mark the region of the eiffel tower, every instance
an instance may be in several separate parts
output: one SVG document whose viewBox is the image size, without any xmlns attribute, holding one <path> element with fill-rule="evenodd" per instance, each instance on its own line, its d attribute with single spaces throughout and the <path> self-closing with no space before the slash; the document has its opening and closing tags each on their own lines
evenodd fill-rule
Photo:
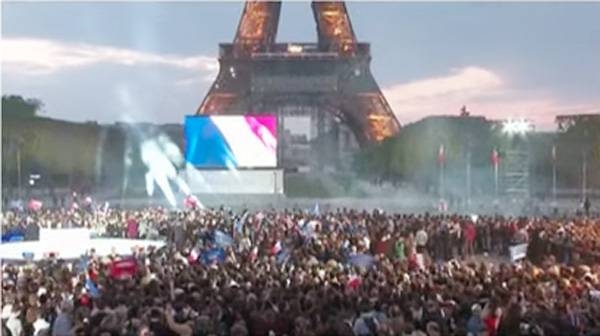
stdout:
<svg viewBox="0 0 600 336">
<path fill-rule="evenodd" d="M 284 116 L 309 116 L 316 121 L 316 135 L 335 134 L 337 144 L 340 135 L 339 128 L 346 127 L 354 136 L 355 143 L 361 146 L 373 144 L 395 135 L 399 131 L 400 125 L 370 71 L 370 44 L 357 42 L 346 7 L 344 2 L 311 2 L 318 38 L 318 43 L 275 43 L 281 6 L 281 2 L 246 1 L 233 43 L 219 44 L 219 59 L 220 69 L 217 77 L 197 111 L 200 115 L 275 113 L 278 117 L 281 130 Z M 280 139 L 280 147 L 285 146 Z"/>
</svg>

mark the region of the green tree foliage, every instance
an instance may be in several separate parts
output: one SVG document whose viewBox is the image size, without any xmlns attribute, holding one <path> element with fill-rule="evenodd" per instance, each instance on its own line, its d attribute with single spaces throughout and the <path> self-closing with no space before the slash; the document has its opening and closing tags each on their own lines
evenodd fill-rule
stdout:
<svg viewBox="0 0 600 336">
<path fill-rule="evenodd" d="M 473 192 L 493 192 L 493 168 L 491 162 L 491 152 L 496 147 L 501 158 L 500 168 L 502 172 L 502 157 L 516 141 L 501 132 L 501 126 L 484 118 L 472 117 L 432 117 L 404 126 L 397 137 L 389 139 L 378 145 L 363 149 L 355 158 L 356 172 L 364 178 L 407 181 L 424 190 L 436 190 L 439 185 L 438 151 L 442 143 L 445 149 L 445 178 L 446 190 L 459 192 L 465 186 L 467 158 L 469 151 L 471 156 L 471 177 Z M 526 148 L 529 150 L 530 172 L 534 178 L 531 182 L 532 191 L 547 193 L 552 183 L 552 146 L 556 145 L 557 157 L 558 189 L 576 189 L 581 187 L 582 155 L 586 152 L 588 163 L 588 189 L 600 189 L 600 115 L 583 118 L 574 118 L 558 133 L 536 133 L 528 135 Z"/>
<path fill-rule="evenodd" d="M 43 106 L 43 104 L 40 100 L 31 98 L 24 98 L 18 95 L 2 95 L 2 115 L 3 119 L 8 118 L 31 118 L 37 116 L 41 110 Z"/>
<path fill-rule="evenodd" d="M 89 176 L 94 173 L 94 165 L 96 160 L 98 127 L 90 124 L 79 124 L 60 121 L 39 117 L 43 103 L 37 99 L 28 99 L 15 95 L 2 96 L 2 157 L 3 173 L 8 182 L 16 183 L 17 172 L 20 165 L 23 180 L 30 173 L 40 173 L 44 175 L 72 175 Z"/>
<path fill-rule="evenodd" d="M 587 160 L 588 188 L 600 188 L 600 114 L 594 115 L 568 117 L 564 122 L 559 122 L 559 129 L 561 130 L 558 134 L 556 142 L 557 154 L 558 159 L 557 164 L 557 169 L 559 176 L 559 180 L 564 184 L 572 186 L 581 185 L 582 168 L 583 158 L 585 154 Z"/>
<path fill-rule="evenodd" d="M 489 166 L 489 160 L 492 147 L 493 133 L 492 124 L 483 118 L 471 117 L 433 117 L 405 126 L 397 137 L 386 140 L 382 144 L 367 148 L 359 153 L 356 159 L 356 164 L 359 174 L 366 177 L 377 177 L 387 179 L 397 179 L 409 181 L 424 189 L 437 188 L 439 177 L 438 157 L 440 146 L 444 145 L 445 159 L 445 175 L 447 183 L 454 184 L 462 183 L 465 179 L 460 174 L 464 174 L 468 152 L 471 151 L 471 162 L 473 167 L 482 167 Z M 478 175 L 477 169 L 473 169 L 473 179 Z"/>
</svg>

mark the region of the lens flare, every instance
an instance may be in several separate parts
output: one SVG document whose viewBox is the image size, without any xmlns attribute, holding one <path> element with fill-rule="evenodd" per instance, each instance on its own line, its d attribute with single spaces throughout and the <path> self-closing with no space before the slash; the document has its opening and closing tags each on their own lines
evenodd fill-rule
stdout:
<svg viewBox="0 0 600 336">
<path fill-rule="evenodd" d="M 190 188 L 187 184 L 177 173 L 176 165 L 182 161 L 182 156 L 177 146 L 173 143 L 164 135 L 161 135 L 156 138 L 149 138 L 141 140 L 140 149 L 141 157 L 142 161 L 148 170 L 146 174 L 146 188 L 148 196 L 152 196 L 154 192 L 154 187 L 156 183 L 171 206 L 175 208 L 177 204 L 174 192 L 170 184 L 171 181 L 175 182 L 182 193 L 187 196 L 191 194 Z"/>
</svg>

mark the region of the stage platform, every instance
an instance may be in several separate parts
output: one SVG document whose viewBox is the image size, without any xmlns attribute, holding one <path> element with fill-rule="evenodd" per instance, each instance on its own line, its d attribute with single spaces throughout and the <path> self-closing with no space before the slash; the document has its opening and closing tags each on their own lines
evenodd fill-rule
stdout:
<svg viewBox="0 0 600 336">
<path fill-rule="evenodd" d="M 284 192 L 284 173 L 283 169 L 255 169 L 223 170 L 197 169 L 192 167 L 188 167 L 183 174 L 192 194 L 202 195 L 206 194 L 229 195 L 282 195 Z"/>
</svg>

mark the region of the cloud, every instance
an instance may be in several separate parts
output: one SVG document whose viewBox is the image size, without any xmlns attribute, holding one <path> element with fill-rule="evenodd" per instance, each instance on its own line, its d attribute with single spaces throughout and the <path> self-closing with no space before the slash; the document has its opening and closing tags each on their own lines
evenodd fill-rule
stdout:
<svg viewBox="0 0 600 336">
<path fill-rule="evenodd" d="M 213 57 L 203 55 L 187 56 L 151 53 L 124 48 L 86 44 L 66 43 L 54 40 L 26 38 L 10 38 L 1 40 L 4 91 L 44 100 L 48 115 L 73 120 L 119 120 L 122 113 L 112 102 L 119 99 L 107 99 L 106 94 L 113 91 L 117 84 L 129 86 L 133 98 L 140 106 L 141 115 L 148 121 L 165 122 L 179 121 L 183 115 L 195 111 L 218 72 L 218 61 Z M 461 107 L 465 104 L 473 114 L 498 119 L 514 116 L 524 116 L 536 123 L 539 129 L 553 129 L 555 116 L 561 114 L 600 113 L 600 99 L 595 101 L 571 101 L 546 92 L 519 89 L 510 79 L 491 69 L 477 66 L 470 66 L 451 70 L 445 74 L 389 86 L 382 90 L 402 124 L 413 122 L 430 115 L 458 115 Z"/>
<path fill-rule="evenodd" d="M 45 107 L 44 116 L 75 121 L 85 121 L 92 120 L 109 123 L 123 119 L 123 115 L 129 115 L 139 122 L 181 122 L 184 116 L 195 111 L 218 72 L 218 63 L 215 58 L 201 55 L 192 57 L 151 53 L 122 48 L 85 44 L 71 44 L 53 40 L 15 38 L 1 40 L 3 70 L 2 77 L 4 92 L 42 99 Z M 121 88 L 127 88 L 131 104 L 122 104 Z"/>
<path fill-rule="evenodd" d="M 458 115 L 462 106 L 466 105 L 473 115 L 482 115 L 492 119 L 501 119 L 509 117 L 524 117 L 534 122 L 539 129 L 549 130 L 555 127 L 554 120 L 556 115 L 565 114 L 594 113 L 600 112 L 600 102 L 577 102 L 563 101 L 547 93 L 520 90 L 515 87 L 508 80 L 492 70 L 474 66 L 452 70 L 448 75 L 422 79 L 407 83 L 394 85 L 382 89 L 385 95 L 401 123 L 413 122 L 430 115 Z"/>
<path fill-rule="evenodd" d="M 207 77 L 214 77 L 218 69 L 218 62 L 214 57 L 206 56 L 199 56 L 189 57 L 173 55 L 166 55 L 144 52 L 128 49 L 86 44 L 71 44 L 51 40 L 20 38 L 10 38 L 1 40 L 2 54 L 2 64 L 5 71 L 14 72 L 24 75 L 49 75 L 65 69 L 87 67 L 102 64 L 111 64 L 129 66 L 159 65 L 173 67 L 186 70 L 206 72 Z"/>
<path fill-rule="evenodd" d="M 451 75 L 440 77 L 436 77 L 419 80 L 405 84 L 395 85 L 385 90 L 385 94 L 392 100 L 391 103 L 398 104 L 405 102 L 410 102 L 416 100 L 436 100 L 442 97 L 450 97 L 465 98 L 484 94 L 500 88 L 503 83 L 502 79 L 496 74 L 488 70 L 477 67 L 468 67 L 466 68 L 452 71 Z"/>
</svg>

